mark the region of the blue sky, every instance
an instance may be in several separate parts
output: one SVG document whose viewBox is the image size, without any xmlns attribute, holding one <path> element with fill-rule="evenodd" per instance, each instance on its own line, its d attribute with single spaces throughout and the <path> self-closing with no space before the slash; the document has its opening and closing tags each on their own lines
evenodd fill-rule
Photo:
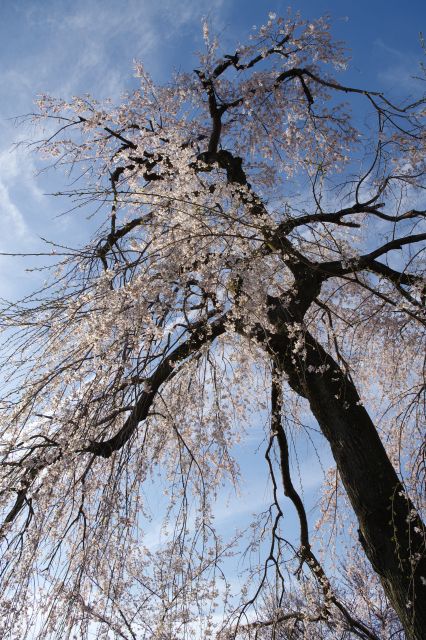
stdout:
<svg viewBox="0 0 426 640">
<path fill-rule="evenodd" d="M 192 68 L 195 64 L 192 52 L 202 47 L 201 18 L 207 16 L 230 52 L 250 31 L 253 24 L 263 24 L 269 11 L 284 13 L 288 2 L 265 2 L 256 0 L 76 0 L 3 0 L 1 4 L 0 49 L 2 64 L 0 71 L 0 251 L 37 251 L 40 246 L 39 236 L 76 243 L 83 242 L 87 235 L 87 225 L 82 217 L 76 222 L 75 217 L 55 217 L 67 206 L 43 193 L 57 190 L 65 184 L 63 176 L 35 177 L 35 159 L 22 149 L 13 151 L 12 144 L 35 134 L 24 127 L 16 127 L 13 118 L 31 112 L 35 96 L 42 91 L 65 97 L 88 92 L 97 98 L 111 97 L 118 100 L 122 92 L 133 86 L 132 62 L 134 58 L 142 59 L 156 80 L 166 80 L 173 68 Z M 421 53 L 419 33 L 425 23 L 426 9 L 422 0 L 357 0 L 302 0 L 292 5 L 308 19 L 328 12 L 333 16 L 335 37 L 346 41 L 352 55 L 352 61 L 345 80 L 371 88 L 379 87 L 390 92 L 409 92 L 413 87 L 412 75 L 416 73 Z M 24 261 L 0 257 L 0 297 L 13 298 L 32 288 L 31 278 L 24 270 Z"/>
<path fill-rule="evenodd" d="M 268 11 L 285 14 L 287 2 L 265 2 L 259 0 L 2 0 L 0 32 L 1 77 L 0 88 L 0 252 L 37 252 L 42 245 L 39 236 L 74 245 L 87 240 L 89 224 L 83 214 L 57 217 L 67 205 L 43 194 L 66 187 L 65 177 L 59 174 L 36 176 L 36 161 L 23 147 L 16 149 L 12 145 L 35 134 L 26 128 L 15 126 L 14 118 L 34 111 L 33 101 L 38 93 L 45 92 L 65 98 L 88 92 L 98 98 L 111 97 L 118 101 L 121 93 L 136 85 L 132 69 L 133 58 L 141 59 L 157 81 L 166 81 L 172 68 L 192 69 L 196 64 L 193 52 L 202 47 L 201 18 L 207 16 L 216 32 L 220 34 L 228 52 L 249 33 L 253 26 L 266 22 Z M 426 28 L 426 8 L 423 0 L 301 0 L 291 6 L 301 11 L 303 17 L 315 18 L 329 11 L 334 20 L 333 32 L 338 39 L 345 40 L 353 57 L 344 82 L 372 89 L 382 89 L 391 94 L 409 93 L 414 87 L 412 76 L 418 72 L 418 63 L 422 56 L 418 32 Z M 33 288 L 40 275 L 24 271 L 32 262 L 27 259 L 0 256 L 0 296 L 9 299 L 20 297 Z M 318 486 L 315 456 L 312 450 L 301 466 L 304 478 L 308 477 L 308 498 Z M 254 508 L 264 499 L 264 485 L 260 487 L 257 477 L 252 477 L 253 485 L 247 487 L 246 497 Z"/>
</svg>

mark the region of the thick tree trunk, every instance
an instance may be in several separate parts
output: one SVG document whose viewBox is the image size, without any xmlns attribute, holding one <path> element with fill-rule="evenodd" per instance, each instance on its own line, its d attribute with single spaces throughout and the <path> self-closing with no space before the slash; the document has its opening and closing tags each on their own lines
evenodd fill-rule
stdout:
<svg viewBox="0 0 426 640">
<path fill-rule="evenodd" d="M 362 405 L 355 387 L 334 360 L 308 332 L 304 333 L 304 354 L 296 343 L 297 339 L 289 334 L 286 323 L 279 323 L 279 333 L 270 338 L 270 346 L 279 357 L 290 384 L 295 391 L 308 399 L 311 409 L 331 447 L 338 470 L 359 523 L 359 537 L 366 554 L 374 569 L 379 575 L 386 594 L 399 617 L 409 640 L 426 640 L 426 579 L 425 528 L 403 488 L 385 450 L 375 427 L 366 410 Z"/>
</svg>

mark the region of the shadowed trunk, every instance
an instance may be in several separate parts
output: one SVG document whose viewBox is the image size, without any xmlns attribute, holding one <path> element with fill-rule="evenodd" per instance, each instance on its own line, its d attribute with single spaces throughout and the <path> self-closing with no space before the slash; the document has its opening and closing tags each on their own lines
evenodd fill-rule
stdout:
<svg viewBox="0 0 426 640">
<path fill-rule="evenodd" d="M 270 346 L 280 359 L 281 366 L 287 375 L 290 386 L 299 394 L 306 397 L 324 435 L 330 444 L 337 467 L 358 521 L 360 541 L 370 562 L 380 578 L 386 594 L 399 617 L 408 640 L 426 640 L 426 579 L 425 528 L 411 501 L 405 494 L 400 481 L 389 459 L 373 423 L 361 402 L 355 387 L 333 359 L 313 337 L 309 332 L 303 332 L 305 354 L 297 343 L 297 337 L 290 336 L 282 316 L 273 323 L 280 329 L 269 341 Z"/>
</svg>

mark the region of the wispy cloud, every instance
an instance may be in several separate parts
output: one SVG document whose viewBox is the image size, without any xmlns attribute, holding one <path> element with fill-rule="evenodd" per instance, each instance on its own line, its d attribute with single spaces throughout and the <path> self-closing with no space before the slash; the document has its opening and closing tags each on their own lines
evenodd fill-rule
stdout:
<svg viewBox="0 0 426 640">
<path fill-rule="evenodd" d="M 118 3 L 111 0 L 76 0 L 72 3 L 61 0 L 27 0 L 21 3 L 10 3 L 5 9 L 0 34 L 4 54 L 0 71 L 0 222 L 2 230 L 0 237 L 0 251 L 30 251 L 41 245 L 38 235 L 58 238 L 66 225 L 68 239 L 72 244 L 77 225 L 80 233 L 74 242 L 80 242 L 84 231 L 71 219 L 54 217 L 65 203 L 53 202 L 43 195 L 44 191 L 53 192 L 63 190 L 64 176 L 51 174 L 50 181 L 36 177 L 35 160 L 23 149 L 15 149 L 14 144 L 25 136 L 32 137 L 34 133 L 15 126 L 14 118 L 33 112 L 36 95 L 45 92 L 64 98 L 87 93 L 99 98 L 110 97 L 118 102 L 122 93 L 137 85 L 132 73 L 132 61 L 136 58 L 143 59 L 155 77 L 166 80 L 177 61 L 175 51 L 179 50 L 179 62 L 185 64 L 184 57 L 199 46 L 201 39 L 201 16 L 210 11 L 220 16 L 225 0 L 188 0 L 184 3 L 177 3 L 173 0 L 123 0 Z M 0 295 L 12 291 L 14 283 L 17 287 L 16 298 L 21 294 L 23 284 L 16 281 L 17 263 L 3 257 L 0 261 Z M 178 41 L 186 43 L 179 49 Z"/>
<path fill-rule="evenodd" d="M 31 58 L 31 68 L 37 68 L 38 90 L 46 90 L 66 96 L 84 91 L 99 96 L 118 97 L 122 90 L 128 87 L 127 77 L 131 77 L 132 59 L 143 58 L 154 74 L 160 77 L 176 58 L 176 40 L 185 39 L 188 52 L 187 40 L 197 43 L 200 19 L 207 11 L 214 12 L 218 17 L 224 1 L 190 0 L 184 3 L 177 3 L 172 0 L 159 0 L 154 3 L 149 0 L 129 0 L 119 3 L 108 1 L 93 0 L 89 3 L 78 0 L 65 5 L 61 2 L 33 3 L 21 14 L 27 28 L 44 35 L 49 40 L 44 47 L 34 43 Z M 180 48 L 180 62 L 185 52 Z"/>
<path fill-rule="evenodd" d="M 34 178 L 32 160 L 27 156 L 23 156 L 16 150 L 4 150 L 0 151 L 0 223 L 2 231 L 0 238 L 0 247 L 2 251 L 8 250 L 12 241 L 22 244 L 28 242 L 29 228 L 22 212 L 16 202 L 17 193 L 25 189 L 30 197 L 40 200 L 42 194 Z"/>
<path fill-rule="evenodd" d="M 408 93 L 420 93 L 422 88 L 418 78 L 421 73 L 420 64 L 422 53 L 419 40 L 417 49 L 417 53 L 406 50 L 402 51 L 385 43 L 382 39 L 376 39 L 375 45 L 378 55 L 386 60 L 378 74 L 378 78 L 381 84 L 389 90 L 405 95 Z M 415 47 L 415 43 L 413 43 L 413 50 Z"/>
</svg>

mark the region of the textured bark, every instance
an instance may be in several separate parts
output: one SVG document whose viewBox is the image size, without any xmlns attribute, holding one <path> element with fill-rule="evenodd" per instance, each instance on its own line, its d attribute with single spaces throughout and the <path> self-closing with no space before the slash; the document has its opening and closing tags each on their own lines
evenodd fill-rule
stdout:
<svg viewBox="0 0 426 640">
<path fill-rule="evenodd" d="M 286 322 L 279 322 L 279 334 L 271 337 L 270 346 L 280 358 L 282 367 L 288 377 L 289 383 L 294 390 L 308 399 L 312 411 L 330 445 L 340 475 L 359 524 L 359 537 L 368 559 L 379 576 L 387 596 L 399 617 L 409 640 L 426 640 L 426 583 L 425 528 L 409 498 L 405 494 L 400 481 L 389 459 L 371 418 L 361 403 L 355 387 L 334 360 L 308 332 L 304 332 L 305 354 L 295 349 L 296 339 L 288 334 Z"/>
</svg>

